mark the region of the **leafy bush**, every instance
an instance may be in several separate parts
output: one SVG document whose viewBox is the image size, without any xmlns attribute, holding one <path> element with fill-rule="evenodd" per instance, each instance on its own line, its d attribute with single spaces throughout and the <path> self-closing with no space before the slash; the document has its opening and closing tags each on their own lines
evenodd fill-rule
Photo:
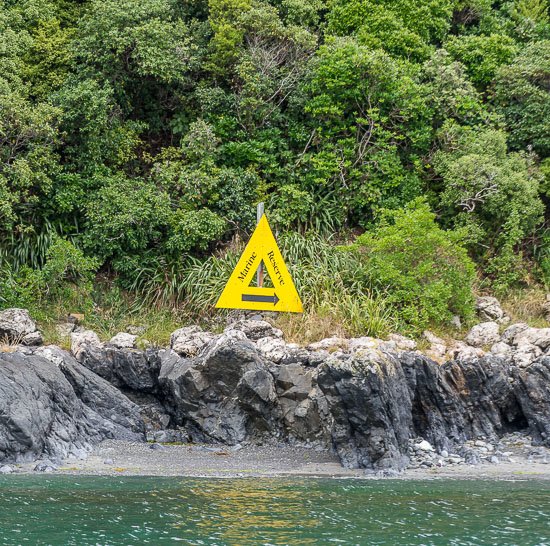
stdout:
<svg viewBox="0 0 550 546">
<path fill-rule="evenodd" d="M 170 215 L 170 201 L 168 195 L 159 191 L 152 185 L 139 180 L 130 180 L 119 176 L 107 180 L 106 185 L 90 198 L 87 208 L 87 220 L 86 247 L 103 260 L 114 257 L 118 258 L 127 254 L 146 250 L 153 242 L 159 240 L 168 223 Z"/>
<path fill-rule="evenodd" d="M 544 207 L 539 195 L 539 187 L 542 177 L 531 155 L 507 152 L 506 135 L 501 131 L 490 129 L 473 129 L 447 124 L 441 132 L 444 148 L 435 154 L 434 161 L 435 170 L 442 176 L 443 184 L 440 203 L 443 209 L 443 218 L 453 226 L 465 228 L 470 250 L 486 268 L 494 280 L 494 286 L 501 290 L 510 286 L 520 278 L 518 255 L 522 241 L 530 234 L 541 221 Z"/>
<path fill-rule="evenodd" d="M 97 260 L 85 256 L 82 251 L 69 241 L 56 236 L 46 253 L 46 260 L 43 269 L 32 269 L 25 266 L 14 272 L 7 264 L 0 268 L 0 305 L 5 307 L 16 306 L 25 307 L 40 313 L 45 307 L 59 302 L 73 310 L 78 309 L 83 311 L 91 309 L 92 305 L 91 293 L 93 280 L 98 266 Z"/>
<path fill-rule="evenodd" d="M 524 149 L 530 145 L 542 158 L 548 156 L 550 152 L 550 95 L 548 91 L 548 81 L 550 77 L 550 40 L 543 40 L 529 44 L 524 48 L 511 64 L 500 69 L 496 77 L 494 101 L 498 112 L 504 114 L 509 132 L 509 139 L 511 146 L 515 149 Z"/>
<path fill-rule="evenodd" d="M 169 251 L 176 253 L 186 253 L 192 250 L 199 251 L 203 251 L 207 249 L 208 245 L 212 242 L 220 239 L 226 228 L 226 222 L 216 214 L 208 209 L 204 208 L 196 211 L 192 210 L 179 210 L 174 213 L 170 219 L 171 229 L 171 233 L 167 241 L 166 245 Z"/>
<path fill-rule="evenodd" d="M 413 332 L 418 332 L 430 325 L 448 323 L 455 314 L 469 320 L 473 313 L 472 287 L 475 276 L 474 265 L 461 244 L 461 234 L 440 229 L 435 221 L 435 216 L 423 200 L 416 200 L 404 209 L 386 212 L 379 226 L 358 237 L 353 247 L 363 258 L 363 271 L 377 289 L 385 294 L 387 303 L 395 310 L 396 316 L 405 328 Z"/>
<path fill-rule="evenodd" d="M 479 88 L 484 89 L 489 85 L 494 78 L 497 71 L 500 67 L 509 63 L 512 59 L 517 51 L 517 47 L 513 39 L 505 35 L 493 34 L 489 36 L 481 36 L 467 35 L 451 38 L 445 45 L 446 49 L 450 52 L 452 56 L 463 63 L 471 76 L 472 82 L 476 84 Z"/>
</svg>

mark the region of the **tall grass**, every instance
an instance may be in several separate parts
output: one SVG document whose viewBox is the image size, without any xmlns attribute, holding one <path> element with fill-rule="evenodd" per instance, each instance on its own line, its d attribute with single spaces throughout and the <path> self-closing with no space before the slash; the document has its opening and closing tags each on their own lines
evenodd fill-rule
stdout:
<svg viewBox="0 0 550 546">
<path fill-rule="evenodd" d="M 14 231 L 0 235 L 0 262 L 8 263 L 15 271 L 24 266 L 37 270 L 44 266 L 46 258 L 46 254 L 48 250 L 57 236 L 61 236 L 74 243 L 75 235 L 79 230 L 79 226 L 75 218 L 74 225 L 70 226 L 70 232 L 59 222 L 51 222 L 46 219 L 39 224 L 35 222 L 33 228 L 21 233 Z"/>
<path fill-rule="evenodd" d="M 366 335 L 381 336 L 394 329 L 395 325 L 383 295 L 369 288 L 368 275 L 358 254 L 341 250 L 328 239 L 323 239 L 317 235 L 293 233 L 280 237 L 280 248 L 304 304 L 305 314 L 301 317 L 281 316 L 279 322 L 285 328 L 295 332 L 295 339 L 308 340 L 335 333 L 351 335 Z M 201 260 L 189 258 L 173 264 L 159 262 L 158 267 L 147 267 L 137 273 L 131 289 L 140 293 L 138 307 L 170 307 L 203 320 L 215 316 L 214 306 L 237 262 L 244 245 L 240 242 L 221 255 Z"/>
</svg>

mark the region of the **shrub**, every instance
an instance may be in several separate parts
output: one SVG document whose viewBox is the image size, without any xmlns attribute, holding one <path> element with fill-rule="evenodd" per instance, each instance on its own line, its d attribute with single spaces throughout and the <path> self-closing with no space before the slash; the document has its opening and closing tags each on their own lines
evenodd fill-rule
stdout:
<svg viewBox="0 0 550 546">
<path fill-rule="evenodd" d="M 468 320 L 473 314 L 473 302 L 472 287 L 475 276 L 474 266 L 461 243 L 461 236 L 458 232 L 442 230 L 436 223 L 434 215 L 425 201 L 417 199 L 403 209 L 386 212 L 379 225 L 374 229 L 358 237 L 353 247 L 363 258 L 363 268 L 366 276 L 370 278 L 373 286 L 386 295 L 387 302 L 395 311 L 395 315 L 406 331 L 418 332 L 431 324 L 448 323 L 454 314 Z"/>
<path fill-rule="evenodd" d="M 76 247 L 69 241 L 56 236 L 47 251 L 45 264 L 42 269 L 32 269 L 25 266 L 14 272 L 8 265 L 0 266 L 0 306 L 7 307 L 16 306 L 25 307 L 38 312 L 50 305 L 61 302 L 65 307 L 72 307 L 72 309 L 87 310 L 92 306 L 91 294 L 92 290 L 92 284 L 98 264 L 96 260 L 85 256 L 81 250 Z"/>
<path fill-rule="evenodd" d="M 118 176 L 107 179 L 106 184 L 90 198 L 87 208 L 87 220 L 86 245 L 94 254 L 104 260 L 146 250 L 151 244 L 159 240 L 167 226 L 170 213 L 170 201 L 167 194 L 159 191 L 151 184 L 138 180 L 132 180 Z"/>
<path fill-rule="evenodd" d="M 203 251 L 207 249 L 210 243 L 221 238 L 226 228 L 226 222 L 215 213 L 206 208 L 198 210 L 179 210 L 174 213 L 171 220 L 171 234 L 167 242 L 167 248 L 171 251 L 177 253 L 186 253 L 192 250 L 199 251 Z"/>
<path fill-rule="evenodd" d="M 535 164 L 533 156 L 522 153 L 508 153 L 505 133 L 494 129 L 480 128 L 476 130 L 447 123 L 441 131 L 444 148 L 436 153 L 434 159 L 435 171 L 443 178 L 443 190 L 440 196 L 443 220 L 455 227 L 464 227 L 467 232 L 470 252 L 486 267 L 495 287 L 502 291 L 516 282 L 521 278 L 518 255 L 525 240 L 541 222 L 544 206 L 539 196 L 539 188 L 542 176 Z"/>
</svg>

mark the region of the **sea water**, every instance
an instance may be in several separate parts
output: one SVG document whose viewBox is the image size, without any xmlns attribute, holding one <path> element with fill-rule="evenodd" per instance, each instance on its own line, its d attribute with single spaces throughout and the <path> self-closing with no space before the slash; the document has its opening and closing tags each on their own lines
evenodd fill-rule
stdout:
<svg viewBox="0 0 550 546">
<path fill-rule="evenodd" d="M 238 479 L 130 477 L 27 476 L 0 476 L 0 544 L 102 545 L 181 544 L 196 545 L 305 545 L 315 544 L 376 545 L 550 545 L 550 481 L 515 481 L 433 480 L 429 481 L 242 478 Z"/>
</svg>

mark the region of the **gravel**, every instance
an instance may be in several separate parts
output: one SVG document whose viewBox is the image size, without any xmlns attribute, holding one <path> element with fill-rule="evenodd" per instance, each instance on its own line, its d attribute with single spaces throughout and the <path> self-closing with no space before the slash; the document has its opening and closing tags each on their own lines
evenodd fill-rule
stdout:
<svg viewBox="0 0 550 546">
<path fill-rule="evenodd" d="M 519 432 L 507 435 L 497 440 L 481 439 L 466 441 L 456 454 L 443 449 L 439 453 L 422 438 L 414 438 L 410 440 L 411 465 L 403 472 L 370 471 L 343 468 L 335 454 L 310 448 L 281 445 L 237 445 L 136 443 L 125 441 L 105 440 L 85 460 L 67 460 L 58 465 L 46 460 L 39 463 L 14 464 L 8 468 L 14 473 L 29 473 L 39 470 L 57 474 L 82 475 L 120 475 L 214 477 L 277 477 L 288 476 L 419 479 L 447 478 L 496 479 L 550 479 L 550 449 L 542 446 L 533 446 L 530 436 Z"/>
</svg>

